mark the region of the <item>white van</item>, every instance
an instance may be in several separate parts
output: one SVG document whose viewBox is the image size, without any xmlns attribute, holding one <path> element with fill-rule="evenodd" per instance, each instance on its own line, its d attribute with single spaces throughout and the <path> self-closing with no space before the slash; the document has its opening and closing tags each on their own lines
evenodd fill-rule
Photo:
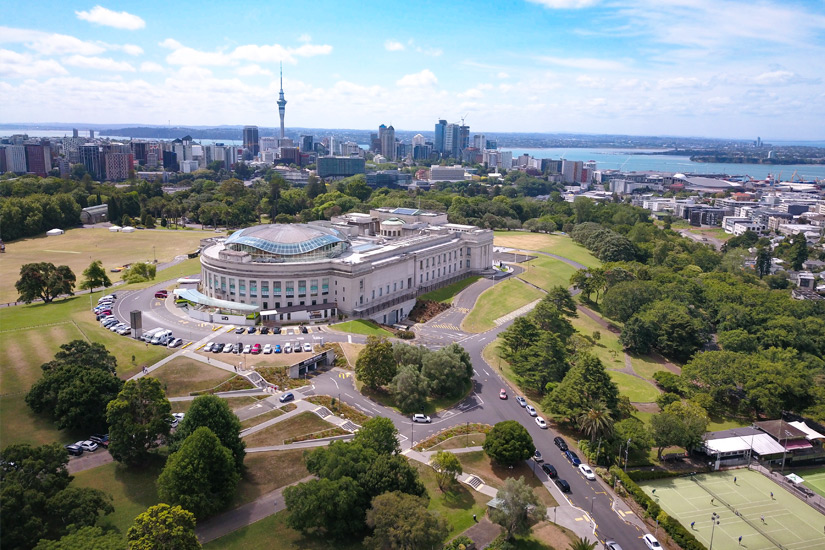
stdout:
<svg viewBox="0 0 825 550">
<path fill-rule="evenodd" d="M 154 345 L 167 344 L 172 335 L 172 331 L 167 329 L 166 330 L 162 330 L 154 335 L 151 340 L 150 343 Z"/>
<path fill-rule="evenodd" d="M 150 342 L 151 340 L 155 335 L 163 330 L 165 330 L 161 328 L 157 327 L 155 328 L 147 331 L 142 334 L 140 338 L 141 340 L 146 342 Z"/>
</svg>

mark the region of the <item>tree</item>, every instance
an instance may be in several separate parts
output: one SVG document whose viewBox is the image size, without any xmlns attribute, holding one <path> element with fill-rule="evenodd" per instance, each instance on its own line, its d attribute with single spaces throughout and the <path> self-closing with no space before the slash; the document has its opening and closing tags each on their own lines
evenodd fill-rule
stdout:
<svg viewBox="0 0 825 550">
<path fill-rule="evenodd" d="M 171 447 L 173 451 L 178 449 L 185 440 L 200 427 L 207 427 L 216 436 L 222 445 L 231 451 L 237 470 L 241 472 L 245 455 L 245 442 L 240 438 L 241 424 L 238 418 L 229 406 L 227 401 L 213 395 L 203 395 L 197 397 L 192 403 L 184 418 L 177 427 Z"/>
<path fill-rule="evenodd" d="M 429 382 L 431 393 L 438 396 L 451 397 L 457 397 L 465 391 L 472 377 L 472 366 L 468 356 L 461 346 L 453 344 L 434 352 L 426 354 L 423 358 L 423 365 L 421 373 Z"/>
<path fill-rule="evenodd" d="M 76 279 L 75 275 L 68 266 L 63 265 L 55 267 L 53 263 L 41 262 L 37 263 L 25 264 L 20 268 L 20 279 L 15 283 L 15 287 L 19 293 L 19 300 L 28 304 L 39 298 L 45 303 L 50 303 L 57 297 L 64 294 L 72 295 Z"/>
<path fill-rule="evenodd" d="M 338 540 L 356 535 L 364 532 L 366 511 L 363 502 L 362 492 L 355 481 L 348 476 L 335 480 L 323 478 L 287 487 L 283 492 L 285 504 L 290 513 L 286 520 L 288 526 L 305 534 L 321 534 Z"/>
<path fill-rule="evenodd" d="M 455 480 L 457 476 L 462 474 L 463 470 L 460 462 L 456 456 L 448 451 L 439 451 L 431 457 L 430 466 L 434 469 L 438 486 L 443 493 L 445 488 L 452 484 Z"/>
<path fill-rule="evenodd" d="M 584 537 L 585 538 L 578 538 L 574 541 L 569 544 L 568 550 L 594 550 L 598 544 L 598 541 L 590 542 L 588 538 Z"/>
<path fill-rule="evenodd" d="M 772 255 L 770 249 L 766 247 L 758 247 L 755 262 L 755 270 L 760 279 L 766 275 L 770 274 Z"/>
<path fill-rule="evenodd" d="M 398 441 L 398 431 L 393 423 L 389 418 L 383 417 L 375 417 L 365 421 L 354 437 L 352 442 L 374 450 L 379 454 L 396 454 L 400 452 L 400 447 Z"/>
<path fill-rule="evenodd" d="M 373 529 L 373 534 L 364 541 L 364 546 L 378 550 L 407 550 L 421 548 L 438 548 L 450 532 L 445 519 L 427 510 L 427 499 L 398 492 L 389 492 L 375 497 L 372 501 L 372 508 L 367 511 L 366 520 L 367 526 Z"/>
<path fill-rule="evenodd" d="M 531 436 L 521 424 L 513 419 L 495 424 L 488 434 L 483 445 L 483 449 L 490 458 L 497 463 L 506 466 L 513 465 L 532 456 L 535 450 L 535 446 Z"/>
<path fill-rule="evenodd" d="M 572 325 L 568 320 L 565 313 L 556 306 L 554 301 L 551 300 L 549 295 L 546 295 L 537 305 L 531 313 L 531 318 L 540 330 L 553 333 L 565 343 L 575 331 Z"/>
<path fill-rule="evenodd" d="M 159 548 L 174 550 L 197 550 L 202 547 L 195 536 L 195 515 L 179 506 L 171 506 L 167 504 L 161 503 L 147 509 L 136 518 L 134 523 L 127 531 L 127 544 L 128 550 L 153 550 Z"/>
<path fill-rule="evenodd" d="M 595 443 L 597 438 L 610 435 L 613 428 L 613 420 L 610 415 L 611 414 L 604 401 L 598 400 L 593 400 L 586 409 L 578 415 L 577 421 L 579 428 L 585 435 L 590 435 L 591 443 Z"/>
<path fill-rule="evenodd" d="M 553 304 L 560 312 L 566 316 L 573 317 L 577 316 L 577 309 L 575 301 L 567 288 L 560 286 L 555 286 L 550 289 L 545 297 L 541 301 L 547 301 Z"/>
<path fill-rule="evenodd" d="M 624 323 L 643 308 L 657 299 L 659 294 L 656 284 L 650 281 L 642 281 L 637 280 L 620 282 L 612 286 L 605 292 L 601 304 L 601 311 L 608 317 Z"/>
<path fill-rule="evenodd" d="M 793 270 L 798 271 L 802 269 L 805 262 L 808 258 L 809 254 L 806 237 L 801 232 L 794 235 L 791 240 L 791 245 L 787 252 L 787 257 L 791 264 Z"/>
<path fill-rule="evenodd" d="M 508 360 L 516 354 L 529 348 L 536 340 L 540 334 L 538 327 L 528 318 L 523 316 L 516 318 L 510 326 L 501 335 L 504 345 L 504 355 Z"/>
<path fill-rule="evenodd" d="M 642 422 L 634 417 L 618 421 L 614 426 L 613 434 L 614 438 L 613 443 L 615 453 L 630 440 L 629 451 L 629 456 L 634 456 L 639 458 L 646 457 L 653 444 L 653 440 L 649 431 Z"/>
<path fill-rule="evenodd" d="M 651 417 L 651 430 L 655 443 L 658 448 L 657 455 L 661 461 L 663 449 L 668 446 L 675 445 L 683 447 L 689 451 L 700 444 L 706 431 L 709 420 L 706 411 L 701 407 L 693 403 L 680 401 L 670 404 L 660 413 Z"/>
<path fill-rule="evenodd" d="M 402 412 L 407 413 L 418 411 L 423 409 L 426 404 L 430 389 L 430 385 L 428 381 L 421 373 L 419 369 L 416 365 L 406 364 L 398 368 L 397 374 L 392 381 L 391 386 L 396 399 L 396 403 Z"/>
<path fill-rule="evenodd" d="M 128 283 L 136 283 L 148 281 L 154 279 L 156 275 L 156 267 L 154 264 L 142 262 L 138 262 L 133 264 L 122 272 L 121 276 L 122 280 Z"/>
<path fill-rule="evenodd" d="M 41 366 L 43 377 L 33 385 L 26 397 L 26 402 L 34 412 L 47 414 L 54 420 L 59 429 L 73 429 L 98 430 L 106 426 L 106 407 L 109 401 L 115 398 L 122 387 L 123 383 L 116 375 L 116 360 L 100 343 L 89 343 L 83 340 L 75 340 L 60 346 L 61 350 L 55 355 L 55 359 Z"/>
<path fill-rule="evenodd" d="M 204 426 L 196 429 L 169 458 L 157 481 L 158 493 L 160 500 L 176 505 L 180 505 L 200 518 L 206 517 L 224 508 L 231 500 L 240 477 L 231 451 L 222 445 L 216 435 L 208 428 Z"/>
<path fill-rule="evenodd" d="M 84 279 L 79 286 L 80 289 L 87 289 L 91 291 L 92 289 L 102 287 L 108 287 L 112 285 L 111 281 L 102 265 L 101 260 L 94 260 L 83 273 Z"/>
<path fill-rule="evenodd" d="M 41 539 L 39 543 L 33 548 L 36 550 L 123 550 L 123 541 L 122 536 L 119 532 L 112 530 L 104 532 L 101 527 L 93 526 L 86 526 L 75 530 L 63 536 L 58 540 Z"/>
<path fill-rule="evenodd" d="M 585 352 L 579 352 L 573 366 L 567 373 L 562 381 L 547 396 L 542 404 L 545 409 L 553 413 L 572 419 L 588 408 L 592 400 L 602 400 L 611 411 L 616 411 L 618 403 L 618 389 L 597 357 Z"/>
<path fill-rule="evenodd" d="M 498 501 L 497 506 L 489 511 L 491 521 L 500 525 L 505 529 L 507 541 L 512 539 L 514 535 L 523 535 L 529 532 L 531 523 L 537 522 L 546 518 L 546 508 L 522 476 L 518 480 L 511 478 L 506 479 L 503 486 L 497 493 L 496 497 Z"/>
<path fill-rule="evenodd" d="M 567 349 L 564 343 L 554 332 L 541 332 L 537 340 L 528 348 L 515 354 L 508 356 L 508 360 L 514 373 L 518 378 L 521 387 L 530 388 L 540 394 L 544 394 L 547 384 L 553 382 L 561 382 L 570 368 Z"/>
<path fill-rule="evenodd" d="M 390 382 L 396 374 L 397 365 L 393 357 L 392 345 L 387 339 L 368 335 L 366 345 L 361 351 L 357 359 L 355 368 L 358 379 L 371 389 L 376 389 Z"/>
<path fill-rule="evenodd" d="M 664 355 L 685 362 L 708 341 L 710 330 L 708 324 L 697 311 L 674 301 L 667 300 L 657 302 L 630 318 L 623 329 L 619 341 L 628 349 L 641 353 L 648 353 L 652 347 L 658 350 Z"/>
<path fill-rule="evenodd" d="M 166 396 L 160 381 L 151 377 L 144 377 L 136 380 L 127 381 L 117 397 L 108 403 L 106 416 L 110 437 L 109 451 L 115 460 L 131 465 L 141 464 L 147 457 L 150 450 L 159 446 L 168 438 L 170 430 L 171 405 Z"/>
</svg>

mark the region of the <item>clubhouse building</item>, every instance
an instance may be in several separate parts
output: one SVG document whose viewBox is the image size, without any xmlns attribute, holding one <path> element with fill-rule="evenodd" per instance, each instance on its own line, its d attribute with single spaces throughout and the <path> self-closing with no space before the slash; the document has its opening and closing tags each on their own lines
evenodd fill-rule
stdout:
<svg viewBox="0 0 825 550">
<path fill-rule="evenodd" d="M 201 291 L 205 301 L 223 305 L 242 304 L 242 310 L 254 306 L 264 320 L 287 323 L 332 321 L 341 318 L 366 318 L 390 325 L 397 323 L 408 315 L 419 295 L 472 275 L 492 273 L 493 232 L 473 226 L 447 223 L 447 214 L 407 208 L 378 208 L 368 214 L 352 213 L 306 224 L 278 224 L 254 226 L 237 231 L 224 240 L 207 247 L 201 253 Z"/>
</svg>

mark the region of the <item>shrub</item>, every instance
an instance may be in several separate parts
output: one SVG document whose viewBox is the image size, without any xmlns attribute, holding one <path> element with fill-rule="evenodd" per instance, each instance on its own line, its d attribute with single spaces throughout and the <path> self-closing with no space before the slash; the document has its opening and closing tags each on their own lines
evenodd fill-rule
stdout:
<svg viewBox="0 0 825 550">
<path fill-rule="evenodd" d="M 396 334 L 397 337 L 403 339 L 413 339 L 415 338 L 415 334 L 413 331 L 405 330 L 399 330 Z"/>
<path fill-rule="evenodd" d="M 653 374 L 653 378 L 660 387 L 666 392 L 682 395 L 683 391 L 681 383 L 681 378 L 677 375 L 669 371 L 658 371 Z"/>
</svg>

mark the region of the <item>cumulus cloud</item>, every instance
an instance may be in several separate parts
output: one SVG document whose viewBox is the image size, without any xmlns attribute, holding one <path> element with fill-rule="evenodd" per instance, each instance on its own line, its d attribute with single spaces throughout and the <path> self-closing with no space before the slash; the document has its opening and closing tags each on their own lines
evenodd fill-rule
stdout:
<svg viewBox="0 0 825 550">
<path fill-rule="evenodd" d="M 140 72 L 164 72 L 165 69 L 158 63 L 148 61 L 141 63 L 140 68 Z"/>
<path fill-rule="evenodd" d="M 135 68 L 130 63 L 115 61 L 115 59 L 92 56 L 74 55 L 64 59 L 64 64 L 81 68 L 120 72 L 135 72 Z"/>
<path fill-rule="evenodd" d="M 497 74 L 497 77 L 501 79 L 505 79 L 509 78 L 510 75 L 507 73 L 502 71 Z"/>
<path fill-rule="evenodd" d="M 409 74 L 404 76 L 396 82 L 397 86 L 402 87 L 427 87 L 437 85 L 437 79 L 433 72 L 428 69 L 424 69 L 418 73 Z"/>
<path fill-rule="evenodd" d="M 596 4 L 598 0 L 528 0 L 529 2 L 538 4 L 550 9 L 579 9 L 589 7 Z"/>
<path fill-rule="evenodd" d="M 51 59 L 47 60 L 35 59 L 29 54 L 24 54 L 4 49 L 0 49 L 0 77 L 9 78 L 29 78 L 48 77 L 67 74 L 67 71 L 56 61 Z"/>
<path fill-rule="evenodd" d="M 67 54 L 96 55 L 106 50 L 105 45 L 84 41 L 72 36 L 26 29 L 14 28 L 0 26 L 0 43 L 19 43 L 36 52 L 44 55 Z"/>
<path fill-rule="evenodd" d="M 570 68 L 576 68 L 585 70 L 606 71 L 616 71 L 625 69 L 625 65 L 617 61 L 592 58 L 568 58 L 549 56 L 540 56 L 536 59 L 547 64 L 560 66 Z"/>
<path fill-rule="evenodd" d="M 202 51 L 186 46 L 171 38 L 167 38 L 158 45 L 172 51 L 167 57 L 167 63 L 174 65 L 223 66 L 235 64 L 244 61 L 249 61 L 259 63 L 273 63 L 281 62 L 296 63 L 298 57 L 312 57 L 320 55 L 327 55 L 332 52 L 332 46 L 328 45 L 306 44 L 296 47 L 286 47 L 278 44 L 264 45 L 249 44 L 238 46 L 232 51 L 219 50 L 215 51 Z"/>
<path fill-rule="evenodd" d="M 405 50 L 405 45 L 397 41 L 391 40 L 387 40 L 384 44 L 385 50 L 390 51 L 401 51 Z"/>
<path fill-rule="evenodd" d="M 88 11 L 76 11 L 77 18 L 94 24 L 128 30 L 137 30 L 145 27 L 145 21 L 140 17 L 124 11 L 116 12 L 98 5 Z"/>
<path fill-rule="evenodd" d="M 244 76 L 274 76 L 272 71 L 263 68 L 259 65 L 255 64 L 251 64 L 239 68 L 235 71 L 237 75 Z"/>
</svg>

